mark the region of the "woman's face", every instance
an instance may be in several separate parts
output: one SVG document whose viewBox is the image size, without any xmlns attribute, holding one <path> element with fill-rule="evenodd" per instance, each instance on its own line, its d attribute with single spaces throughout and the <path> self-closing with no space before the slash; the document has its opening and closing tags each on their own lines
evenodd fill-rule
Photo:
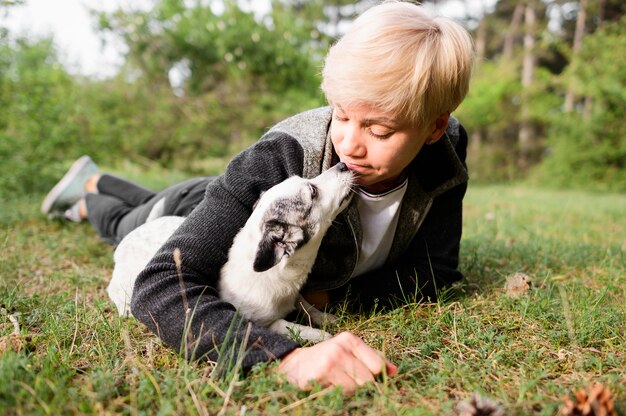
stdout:
<svg viewBox="0 0 626 416">
<path fill-rule="evenodd" d="M 351 170 L 357 174 L 356 183 L 372 193 L 379 193 L 394 187 L 398 182 L 404 170 L 414 158 L 426 142 L 439 139 L 447 126 L 447 115 L 444 125 L 440 119 L 425 128 L 416 127 L 394 118 L 393 114 L 382 113 L 365 105 L 352 106 L 344 108 L 340 105 L 335 105 L 331 125 L 331 137 L 334 148 L 340 159 Z M 438 124 L 445 127 L 437 128 Z"/>
</svg>

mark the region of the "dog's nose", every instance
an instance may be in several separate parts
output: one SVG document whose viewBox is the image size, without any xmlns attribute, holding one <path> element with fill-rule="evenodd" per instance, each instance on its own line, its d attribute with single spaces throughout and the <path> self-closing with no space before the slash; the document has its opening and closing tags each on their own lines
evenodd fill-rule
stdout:
<svg viewBox="0 0 626 416">
<path fill-rule="evenodd" d="M 336 168 L 342 172 L 344 172 L 348 170 L 348 168 L 346 164 L 342 162 L 339 162 L 336 166 Z"/>
</svg>

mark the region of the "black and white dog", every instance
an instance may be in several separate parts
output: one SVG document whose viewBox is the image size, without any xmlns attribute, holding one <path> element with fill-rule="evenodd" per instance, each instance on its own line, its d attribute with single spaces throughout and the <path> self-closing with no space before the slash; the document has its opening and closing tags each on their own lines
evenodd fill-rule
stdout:
<svg viewBox="0 0 626 416">
<path fill-rule="evenodd" d="M 348 204 L 352 195 L 353 175 L 342 162 L 315 178 L 309 179 L 293 176 L 263 193 L 245 225 L 236 236 L 229 252 L 228 260 L 220 272 L 219 290 L 220 298 L 234 305 L 241 314 L 252 321 L 282 334 L 297 333 L 303 339 L 316 342 L 329 338 L 330 334 L 322 330 L 286 321 L 284 317 L 296 307 L 304 309 L 314 323 L 319 325 L 326 321 L 332 321 L 332 317 L 317 310 L 307 303 L 299 294 L 313 265 L 323 237 L 334 219 Z M 107 289 L 121 316 L 130 314 L 129 304 L 136 277 L 163 244 L 183 221 L 181 217 L 166 216 L 150 221 L 128 234 L 116 248 L 114 256 L 115 264 L 111 281 Z"/>
</svg>

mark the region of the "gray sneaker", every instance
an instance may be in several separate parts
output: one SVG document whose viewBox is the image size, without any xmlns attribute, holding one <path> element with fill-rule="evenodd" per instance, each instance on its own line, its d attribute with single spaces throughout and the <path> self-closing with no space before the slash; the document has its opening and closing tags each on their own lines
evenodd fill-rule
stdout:
<svg viewBox="0 0 626 416">
<path fill-rule="evenodd" d="M 44 200 L 41 207 L 41 212 L 45 214 L 63 213 L 67 209 L 73 205 L 84 196 L 84 184 L 91 176 L 99 172 L 97 165 L 92 160 L 89 156 L 83 156 L 76 160 L 68 171 L 63 177 L 52 189 L 47 195 Z"/>
</svg>

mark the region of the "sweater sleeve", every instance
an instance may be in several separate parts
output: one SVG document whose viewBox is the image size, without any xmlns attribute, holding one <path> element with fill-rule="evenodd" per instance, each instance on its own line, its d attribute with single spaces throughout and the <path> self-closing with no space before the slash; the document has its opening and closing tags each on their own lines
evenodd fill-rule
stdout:
<svg viewBox="0 0 626 416">
<path fill-rule="evenodd" d="M 220 270 L 227 260 L 228 251 L 236 234 L 246 222 L 260 193 L 290 176 L 302 174 L 303 150 L 296 140 L 288 136 L 276 134 L 247 149 L 231 161 L 224 175 L 208 186 L 203 200 L 190 214 L 179 228 L 157 253 L 136 280 L 131 305 L 132 314 L 166 343 L 189 359 L 205 358 L 217 362 L 242 360 L 243 369 L 248 369 L 256 363 L 282 357 L 299 345 L 285 336 L 274 333 L 239 316 L 233 306 L 218 297 L 217 286 Z M 174 255 L 175 250 L 181 254 L 178 264 Z"/>
<path fill-rule="evenodd" d="M 447 286 L 463 278 L 462 273 L 458 270 L 460 246 L 462 231 L 462 202 L 467 189 L 467 181 L 452 188 L 435 198 L 427 215 L 405 253 L 395 263 L 370 272 L 351 280 L 349 287 L 350 292 L 357 302 L 352 303 L 352 307 L 359 309 L 387 308 L 413 301 L 429 300 L 434 301 Z M 465 165 L 467 142 L 467 134 L 462 127 L 460 137 L 455 149 L 460 160 Z M 348 287 L 332 292 L 332 298 L 337 301 L 344 297 Z"/>
</svg>

